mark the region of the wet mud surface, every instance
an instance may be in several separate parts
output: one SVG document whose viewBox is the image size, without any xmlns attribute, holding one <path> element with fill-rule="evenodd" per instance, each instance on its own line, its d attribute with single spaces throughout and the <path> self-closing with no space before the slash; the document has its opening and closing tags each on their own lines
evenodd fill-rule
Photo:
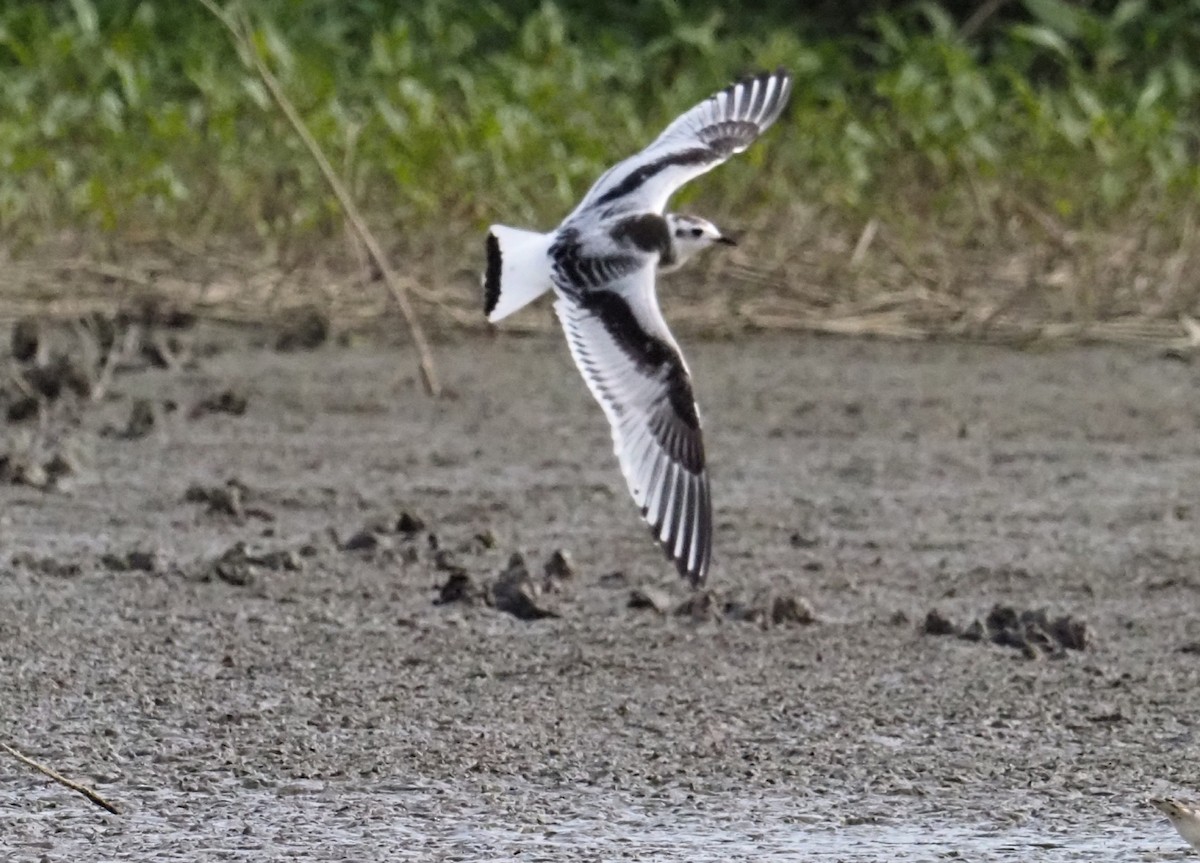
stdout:
<svg viewBox="0 0 1200 863">
<path fill-rule="evenodd" d="M 6 425 L 0 491 L 0 714 L 4 740 L 99 790 L 125 810 L 113 817 L 0 755 L 0 847 L 11 860 L 123 859 L 584 860 L 942 860 L 968 848 L 974 860 L 1183 860 L 1183 844 L 1144 798 L 1200 788 L 1200 369 L 1147 354 L 1095 348 L 1033 353 L 975 347 L 764 336 L 686 345 L 707 432 L 717 530 L 709 592 L 691 596 L 639 521 L 612 456 L 607 429 L 558 340 L 495 338 L 438 349 L 450 397 L 425 399 L 404 349 L 293 345 L 189 328 L 163 360 L 129 364 L 92 400 L 84 383 L 52 404 L 25 405 Z"/>
</svg>

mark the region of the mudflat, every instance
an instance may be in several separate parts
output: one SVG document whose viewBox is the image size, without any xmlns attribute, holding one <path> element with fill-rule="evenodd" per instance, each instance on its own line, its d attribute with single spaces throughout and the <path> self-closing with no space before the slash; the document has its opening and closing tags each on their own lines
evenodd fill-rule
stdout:
<svg viewBox="0 0 1200 863">
<path fill-rule="evenodd" d="M 408 351 L 374 344 L 281 353 L 228 335 L 193 364 L 122 372 L 100 402 L 8 425 L 10 448 L 70 448 L 74 461 L 57 482 L 0 484 L 0 712 L 3 740 L 96 789 L 124 810 L 113 817 L 0 753 L 0 845 L 6 860 L 617 860 L 939 860 L 965 849 L 974 860 L 1177 860 L 1182 844 L 1144 798 L 1200 788 L 1200 370 L 1150 353 L 1094 348 L 1033 352 L 953 344 L 909 344 L 770 335 L 686 344 L 706 432 L 716 518 L 714 563 L 707 592 L 692 596 L 657 549 L 624 488 L 605 423 L 557 338 L 473 339 L 437 348 L 448 396 L 422 396 Z"/>
</svg>

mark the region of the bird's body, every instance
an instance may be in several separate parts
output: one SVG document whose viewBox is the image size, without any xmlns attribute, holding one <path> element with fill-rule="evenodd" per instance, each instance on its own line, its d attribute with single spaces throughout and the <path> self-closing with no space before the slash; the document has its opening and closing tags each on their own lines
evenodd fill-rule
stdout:
<svg viewBox="0 0 1200 863">
<path fill-rule="evenodd" d="M 734 244 L 712 224 L 700 218 L 665 212 L 667 201 L 680 186 L 746 148 L 780 115 L 790 93 L 791 77 L 782 70 L 750 77 L 717 93 L 677 118 L 648 148 L 607 170 L 557 229 L 543 234 L 494 224 L 488 233 L 485 313 L 496 322 L 552 289 L 573 359 L 612 426 L 615 451 L 634 500 L 679 571 L 695 585 L 705 580 L 711 557 L 712 514 L 700 423 L 687 367 L 659 309 L 655 288 L 656 273 L 678 270 L 692 255 L 716 243 Z"/>
<path fill-rule="evenodd" d="M 1173 825 L 1184 839 L 1195 849 L 1200 851 L 1200 809 L 1186 804 L 1176 799 L 1167 797 L 1165 798 L 1151 798 L 1149 802 L 1166 815 Z"/>
</svg>

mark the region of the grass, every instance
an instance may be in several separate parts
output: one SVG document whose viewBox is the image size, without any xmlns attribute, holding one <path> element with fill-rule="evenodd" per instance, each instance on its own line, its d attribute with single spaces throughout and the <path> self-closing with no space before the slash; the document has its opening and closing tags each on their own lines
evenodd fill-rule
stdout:
<svg viewBox="0 0 1200 863">
<path fill-rule="evenodd" d="M 826 9 L 815 23 L 797 21 L 784 3 L 746 22 L 704 2 L 638 4 L 635 21 L 599 3 L 355 2 L 267 0 L 252 5 L 257 42 L 370 222 L 417 277 L 429 280 L 476 255 L 480 233 L 492 220 L 549 227 L 562 217 L 604 168 L 656 134 L 674 115 L 744 71 L 783 64 L 797 75 L 792 107 L 767 141 L 681 192 L 675 203 L 747 230 L 758 265 L 730 260 L 719 275 L 740 285 L 717 299 L 746 308 L 846 309 L 917 287 L 949 303 L 958 324 L 1020 310 L 1054 321 L 1194 314 L 1200 294 L 1195 267 L 1200 179 L 1200 34 L 1193 26 L 1200 0 L 1079 4 L 1056 0 L 1024 0 L 964 36 L 964 24 L 935 3 L 884 4 L 845 21 Z M 0 238 L 18 252 L 69 235 L 102 257 L 119 258 L 132 244 L 181 239 L 191 246 L 263 247 L 286 270 L 321 256 L 349 259 L 343 217 L 320 172 L 217 23 L 197 2 L 72 0 L 57 4 L 7 4 L 0 18 Z"/>
</svg>

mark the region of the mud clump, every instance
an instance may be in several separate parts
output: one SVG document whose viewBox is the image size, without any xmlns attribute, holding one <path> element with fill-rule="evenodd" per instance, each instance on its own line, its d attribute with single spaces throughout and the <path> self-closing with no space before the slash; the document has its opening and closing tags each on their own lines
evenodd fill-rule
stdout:
<svg viewBox="0 0 1200 863">
<path fill-rule="evenodd" d="M 706 589 L 694 592 L 675 607 L 672 612 L 673 616 L 687 618 L 694 622 L 719 621 L 754 623 L 765 629 L 779 626 L 816 624 L 818 619 L 810 603 L 804 598 L 787 593 L 761 592 L 745 600 L 726 596 L 714 590 Z M 635 606 L 631 595 L 630 607 L 647 607 Z"/>
<path fill-rule="evenodd" d="M 570 553 L 561 549 L 554 551 L 544 565 L 543 569 L 546 582 L 567 580 L 575 577 L 575 568 Z"/>
<path fill-rule="evenodd" d="M 492 584 L 488 595 L 489 603 L 498 610 L 508 613 L 521 620 L 529 621 L 561 617 L 559 613 L 539 605 L 537 601 L 542 589 L 532 578 L 523 555 L 517 551 L 510 558 L 508 565 Z"/>
<path fill-rule="evenodd" d="M 9 351 L 12 359 L 12 374 L 0 386 L 0 408 L 9 423 L 26 422 L 43 415 L 52 405 L 67 404 L 70 411 L 101 403 L 118 375 L 147 368 L 176 369 L 195 366 L 194 349 L 177 331 L 192 326 L 195 316 L 171 306 L 167 300 L 152 298 L 138 301 L 115 312 L 94 312 L 68 319 L 21 318 L 11 328 Z"/>
<path fill-rule="evenodd" d="M 106 569 L 113 572 L 141 572 L 155 574 L 163 572 L 165 568 L 161 554 L 158 550 L 134 549 L 121 553 L 107 552 L 100 557 L 100 564 Z"/>
<path fill-rule="evenodd" d="M 207 504 L 206 512 L 211 515 L 227 516 L 241 522 L 249 518 L 255 518 L 265 521 L 274 521 L 274 515 L 261 507 L 247 505 L 247 499 L 250 493 L 246 485 L 234 477 L 219 485 L 207 485 L 195 484 L 188 486 L 183 499 L 187 502 Z"/>
<path fill-rule="evenodd" d="M 38 415 L 41 402 L 37 397 L 27 395 L 8 396 L 5 411 L 6 420 L 10 423 L 16 424 L 34 418 Z"/>
<path fill-rule="evenodd" d="M 41 343 L 41 325 L 35 318 L 23 318 L 14 322 L 11 333 L 10 350 L 13 359 L 19 363 L 25 363 L 34 361 L 38 354 Z"/>
<path fill-rule="evenodd" d="M 224 414 L 234 416 L 244 416 L 248 406 L 248 398 L 243 394 L 229 388 L 218 393 L 212 394 L 201 399 L 192 407 L 188 414 L 189 419 L 197 419 L 210 414 Z"/>
<path fill-rule="evenodd" d="M 671 598 L 667 592 L 653 587 L 646 586 L 638 588 L 631 589 L 626 608 L 640 610 L 651 610 L 661 615 L 666 615 L 671 609 Z"/>
<path fill-rule="evenodd" d="M 66 446 L 62 446 L 53 450 L 43 464 L 43 468 L 51 484 L 57 485 L 67 478 L 79 474 L 82 469 L 82 460 L 75 450 Z"/>
<path fill-rule="evenodd" d="M 939 636 L 960 634 L 959 627 L 951 621 L 937 609 L 932 609 L 927 614 L 921 629 L 922 634 Z"/>
<path fill-rule="evenodd" d="M 434 555 L 434 566 L 437 570 L 452 573 L 457 573 L 466 571 L 453 552 L 448 549 L 438 549 Z"/>
<path fill-rule="evenodd" d="M 771 596 L 768 608 L 768 618 L 772 626 L 789 625 L 811 625 L 817 622 L 816 614 L 811 604 L 805 598 L 788 595 Z"/>
<path fill-rule="evenodd" d="M 72 394 L 81 399 L 91 398 L 96 389 L 99 378 L 97 352 L 73 345 L 52 347 L 41 324 L 34 319 L 21 319 L 13 326 L 11 352 L 13 362 L 7 382 L 0 383 L 0 402 L 4 407 L 4 416 L 9 423 L 21 423 L 38 417 L 44 407 L 59 401 Z"/>
<path fill-rule="evenodd" d="M 396 517 L 393 528 L 396 533 L 410 536 L 421 532 L 426 529 L 426 523 L 422 518 L 407 511 L 403 511 Z"/>
<path fill-rule="evenodd" d="M 543 565 L 543 575 L 540 579 L 534 577 L 522 552 L 514 552 L 510 557 L 507 565 L 488 585 L 478 585 L 451 550 L 436 547 L 436 536 L 430 534 L 434 568 L 448 573 L 447 580 L 439 586 L 435 605 L 458 603 L 474 604 L 478 602 L 522 620 L 531 621 L 561 617 L 560 613 L 541 604 L 541 598 L 546 594 L 561 591 L 560 582 L 574 574 L 569 553 L 559 550 L 553 553 Z"/>
<path fill-rule="evenodd" d="M 724 616 L 723 612 L 727 604 L 715 591 L 705 589 L 694 592 L 675 606 L 672 612 L 673 616 L 687 618 L 694 622 L 699 622 L 720 620 Z"/>
<path fill-rule="evenodd" d="M 91 395 L 93 387 L 93 377 L 91 371 L 73 358 L 65 354 L 57 354 L 44 364 L 29 366 L 24 373 L 25 385 L 46 401 L 53 401 L 68 393 L 82 397 Z"/>
<path fill-rule="evenodd" d="M 130 406 L 130 412 L 124 427 L 120 429 L 106 428 L 107 436 L 123 440 L 137 440 L 145 437 L 153 431 L 158 422 L 158 416 L 153 403 L 148 399 L 135 399 Z"/>
<path fill-rule="evenodd" d="M 236 587 L 252 586 L 263 572 L 298 571 L 303 568 L 302 556 L 294 551 L 286 549 L 270 550 L 256 550 L 239 541 L 216 558 L 201 566 L 195 580 L 206 582 L 217 580 Z"/>
<path fill-rule="evenodd" d="M 295 310 L 286 315 L 281 322 L 274 344 L 275 350 L 281 352 L 312 350 L 320 347 L 327 342 L 330 336 L 331 328 L 328 316 L 315 307 L 307 306 Z"/>
<path fill-rule="evenodd" d="M 375 519 L 353 533 L 345 540 L 336 542 L 338 549 L 344 552 L 374 552 L 394 548 L 396 538 L 402 543 L 407 551 L 404 558 L 410 561 L 418 560 L 419 553 L 414 544 L 420 533 L 426 530 L 426 523 L 422 518 L 407 511 L 402 511 L 398 514 Z M 430 549 L 438 552 L 438 541 L 435 534 L 430 533 L 427 538 Z"/>
<path fill-rule="evenodd" d="M 20 444 L 14 444 L 7 452 L 0 452 L 0 483 L 24 486 L 44 491 L 58 490 L 63 488 L 67 480 L 80 472 L 82 460 L 73 448 L 65 443 L 47 450 L 31 442 L 27 441 Z"/>
<path fill-rule="evenodd" d="M 469 604 L 484 599 L 484 592 L 465 571 L 457 571 L 451 573 L 448 578 L 438 589 L 438 596 L 434 601 L 434 605 L 446 605 L 460 602 Z"/>
<path fill-rule="evenodd" d="M 39 462 L 31 459 L 26 454 L 4 453 L 0 455 L 0 480 L 7 484 L 27 486 L 33 488 L 44 489 L 50 486 L 48 473 Z"/>
<path fill-rule="evenodd" d="M 997 605 L 982 619 L 976 619 L 963 626 L 956 624 L 935 608 L 927 614 L 921 630 L 925 634 L 939 636 L 954 636 L 965 641 L 987 643 L 1014 648 L 1030 659 L 1042 657 L 1062 658 L 1068 650 L 1081 651 L 1088 649 L 1093 640 L 1087 622 L 1069 615 L 1051 617 L 1045 609 L 1019 610 L 1011 606 Z"/>
<path fill-rule="evenodd" d="M 343 542 L 338 545 L 338 549 L 343 552 L 372 552 L 378 549 L 383 545 L 383 541 L 378 533 L 367 529 L 362 529 L 354 533 Z"/>
<path fill-rule="evenodd" d="M 178 316 L 143 312 L 90 313 L 70 320 L 42 320 L 23 318 L 13 325 L 11 337 L 12 372 L 5 383 L 0 383 L 0 405 L 8 422 L 25 422 L 40 417 L 56 404 L 66 404 L 75 410 L 102 402 L 118 374 L 146 367 L 177 368 L 188 365 L 191 350 L 179 337 L 162 331 L 162 326 L 179 322 Z M 127 437 L 141 437 L 140 431 L 132 431 Z M 115 437 L 125 437 L 119 430 Z"/>
<path fill-rule="evenodd" d="M 495 533 L 489 528 L 475 534 L 472 538 L 472 543 L 482 550 L 490 550 L 494 549 L 498 546 L 499 541 Z"/>
<path fill-rule="evenodd" d="M 79 563 L 25 553 L 18 553 L 11 558 L 11 565 L 16 568 L 39 574 L 57 578 L 73 578 L 82 574 L 83 568 Z"/>
</svg>

